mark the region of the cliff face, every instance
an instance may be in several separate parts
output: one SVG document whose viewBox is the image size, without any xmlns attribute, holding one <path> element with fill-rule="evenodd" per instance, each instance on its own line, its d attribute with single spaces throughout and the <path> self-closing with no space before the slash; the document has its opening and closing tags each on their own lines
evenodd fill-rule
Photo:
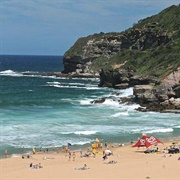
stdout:
<svg viewBox="0 0 180 180">
<path fill-rule="evenodd" d="M 134 94 L 136 102 L 147 107 L 151 110 L 155 107 L 159 110 L 171 108 L 178 109 L 180 108 L 179 104 L 180 84 L 180 15 L 180 5 L 175 6 L 175 5 L 164 10 L 158 14 L 139 21 L 137 24 L 123 32 L 117 33 L 103 33 L 103 32 L 78 39 L 75 43 L 64 55 L 63 61 L 64 65 L 64 69 L 62 73 L 77 74 L 80 76 L 82 74 L 100 74 L 100 82 L 99 86 L 116 88 L 120 89 L 134 86 Z"/>
<path fill-rule="evenodd" d="M 150 67 L 154 73 L 150 74 L 150 71 L 148 71 L 147 76 L 152 75 L 157 77 L 163 74 L 165 72 L 157 72 L 157 68 L 162 64 L 162 66 L 167 66 L 167 64 L 171 62 L 165 58 L 171 59 L 173 66 L 168 71 L 169 74 L 180 66 L 177 59 L 179 56 L 180 28 L 179 30 L 180 22 L 180 5 L 177 6 L 172 6 L 166 9 L 157 15 L 152 16 L 140 21 L 131 28 L 123 32 L 115 33 L 101 33 L 88 36 L 83 38 L 79 38 L 75 43 L 64 55 L 64 60 L 63 58 L 64 66 L 64 73 L 70 73 L 74 72 L 83 73 L 94 73 L 99 72 L 99 69 L 126 69 L 129 67 L 135 71 L 135 70 L 143 76 L 143 69 L 147 71 Z M 167 69 L 167 67 L 159 67 L 162 68 Z M 164 58 L 167 63 L 163 62 Z M 177 66 L 173 65 L 177 62 Z M 152 67 L 150 66 L 152 63 Z"/>
<path fill-rule="evenodd" d="M 92 72 L 97 70 L 91 66 L 93 61 L 98 59 L 99 58 L 104 58 L 105 60 L 109 59 L 109 61 L 111 61 L 110 59 L 119 52 L 123 49 L 132 50 L 137 50 L 144 51 L 152 47 L 156 47 L 162 45 L 162 44 L 166 44 L 170 41 L 172 37 L 170 33 L 160 32 L 153 32 L 152 29 L 156 28 L 158 25 L 158 23 L 151 23 L 153 24 L 149 24 L 141 29 L 137 29 L 137 28 L 121 33 L 110 33 L 106 34 L 102 33 L 97 35 L 92 35 L 91 37 L 83 38 L 79 39 L 70 50 L 65 53 L 63 61 L 64 63 L 64 73 L 75 72 L 75 71 L 82 72 Z M 75 52 L 74 48 L 79 45 L 77 44 L 82 44 L 79 50 L 80 51 Z M 80 41 L 84 41 L 83 43 Z M 103 68 L 103 63 L 102 66 Z"/>
</svg>

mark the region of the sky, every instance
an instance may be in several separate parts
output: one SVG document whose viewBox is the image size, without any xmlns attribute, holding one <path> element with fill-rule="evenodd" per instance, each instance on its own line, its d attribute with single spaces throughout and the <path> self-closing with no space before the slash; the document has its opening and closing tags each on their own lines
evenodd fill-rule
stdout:
<svg viewBox="0 0 180 180">
<path fill-rule="evenodd" d="M 166 8 L 172 5 L 178 5 L 180 0 L 0 0 L 0 55 L 4 54 L 7 55 L 62 55 L 75 43 L 78 38 L 87 36 L 96 33 L 105 32 L 103 33 L 112 32 L 121 32 L 131 27 L 141 19 L 157 14 Z"/>
</svg>

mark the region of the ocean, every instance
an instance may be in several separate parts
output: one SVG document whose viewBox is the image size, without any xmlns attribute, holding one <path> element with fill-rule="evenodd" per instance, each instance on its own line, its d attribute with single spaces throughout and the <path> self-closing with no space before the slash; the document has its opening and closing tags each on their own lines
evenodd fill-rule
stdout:
<svg viewBox="0 0 180 180">
<path fill-rule="evenodd" d="M 129 88 L 124 90 L 117 90 L 109 88 L 104 88 L 98 87 L 99 79 L 88 78 L 86 79 L 69 79 L 51 76 L 51 77 L 39 75 L 23 75 L 24 72 L 58 72 L 63 70 L 62 56 L 17 56 L 1 55 L 0 58 L 0 145 L 0 156 L 2 157 L 6 148 L 9 154 L 13 155 L 31 151 L 32 148 L 53 148 L 65 146 L 70 143 L 72 149 L 79 149 L 88 147 L 98 138 L 103 143 L 105 142 L 117 144 L 126 143 L 130 143 L 131 140 L 136 141 L 144 133 L 158 137 L 160 140 L 180 138 L 180 114 L 149 112 L 139 112 L 135 110 L 140 105 L 136 104 L 131 105 L 119 103 L 121 97 L 133 96 L 133 89 Z M 101 104 L 93 104 L 90 102 L 100 98 L 106 98 L 105 102 Z"/>
</svg>

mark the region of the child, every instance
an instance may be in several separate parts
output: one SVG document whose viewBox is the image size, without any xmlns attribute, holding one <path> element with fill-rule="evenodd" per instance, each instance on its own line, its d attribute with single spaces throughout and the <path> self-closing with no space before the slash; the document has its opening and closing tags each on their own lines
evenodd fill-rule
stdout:
<svg viewBox="0 0 180 180">
<path fill-rule="evenodd" d="M 75 161 L 75 158 L 76 156 L 75 152 L 73 152 L 73 161 Z"/>
</svg>

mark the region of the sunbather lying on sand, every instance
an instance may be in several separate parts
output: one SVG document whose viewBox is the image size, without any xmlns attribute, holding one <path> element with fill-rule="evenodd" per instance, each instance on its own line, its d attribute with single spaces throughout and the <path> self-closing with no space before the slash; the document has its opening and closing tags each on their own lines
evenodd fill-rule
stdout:
<svg viewBox="0 0 180 180">
<path fill-rule="evenodd" d="M 89 169 L 85 163 L 84 166 L 80 168 L 75 168 L 75 170 L 85 170 L 90 169 L 90 167 Z"/>
<path fill-rule="evenodd" d="M 106 164 L 116 164 L 117 162 L 118 161 L 111 160 L 105 163 Z"/>
<path fill-rule="evenodd" d="M 50 160 L 55 158 L 44 157 L 43 160 Z"/>
</svg>

